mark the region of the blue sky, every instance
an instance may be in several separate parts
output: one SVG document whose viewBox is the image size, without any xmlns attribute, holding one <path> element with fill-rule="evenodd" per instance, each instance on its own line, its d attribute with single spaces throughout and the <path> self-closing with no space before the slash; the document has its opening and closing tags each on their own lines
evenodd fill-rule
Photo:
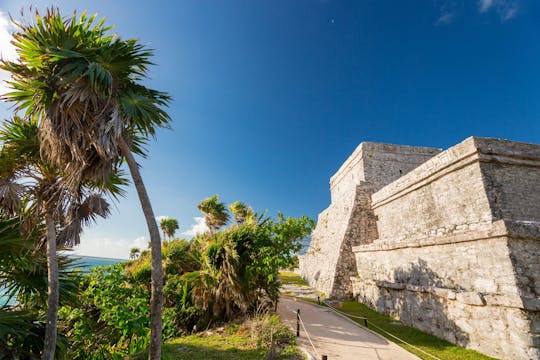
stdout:
<svg viewBox="0 0 540 360">
<path fill-rule="evenodd" d="M 271 215 L 279 211 L 292 216 L 305 214 L 314 218 L 330 203 L 328 179 L 361 141 L 371 141 L 447 148 L 472 135 L 504 138 L 540 144 L 540 3 L 533 0 L 507 0 L 315 1 L 208 1 L 200 0 L 171 2 L 156 1 L 69 1 L 60 6 L 67 13 L 75 9 L 98 13 L 116 26 L 115 32 L 126 38 L 134 37 L 155 50 L 155 66 L 151 71 L 150 86 L 170 93 L 174 99 L 169 110 L 173 119 L 172 130 L 160 131 L 151 146 L 149 158 L 141 161 L 144 176 L 157 215 L 178 218 L 182 232 L 192 229 L 199 214 L 195 206 L 201 199 L 216 193 L 225 201 L 244 200 L 258 210 L 268 209 Z M 102 256 L 127 257 L 130 245 L 144 246 L 147 232 L 135 192 L 130 188 L 128 196 L 117 204 L 113 216 L 86 231 L 79 253 Z M 0 52 L 9 53 L 5 40 L 9 27 L 2 20 L 8 12 L 17 17 L 22 7 L 28 8 L 31 2 L 0 0 Z M 10 110 L 0 103 L 0 114 L 5 118 Z M 33 2 L 39 9 L 56 2 Z"/>
</svg>

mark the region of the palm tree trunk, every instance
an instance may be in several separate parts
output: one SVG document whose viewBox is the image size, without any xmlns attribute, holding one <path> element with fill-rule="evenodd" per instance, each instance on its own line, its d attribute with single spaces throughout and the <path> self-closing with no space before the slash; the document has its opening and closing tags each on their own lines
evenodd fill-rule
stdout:
<svg viewBox="0 0 540 360">
<path fill-rule="evenodd" d="M 56 231 L 53 218 L 49 212 L 47 212 L 46 217 L 47 256 L 48 278 L 47 320 L 44 343 L 44 348 L 42 356 L 42 360 L 53 360 L 55 354 L 57 335 L 57 324 L 59 300 L 59 290 L 58 265 L 56 247 Z"/>
<path fill-rule="evenodd" d="M 161 358 L 162 332 L 162 315 L 163 293 L 163 274 L 162 265 L 161 242 L 159 230 L 150 201 L 136 162 L 130 149 L 125 140 L 121 137 L 119 145 L 123 155 L 126 159 L 135 186 L 138 193 L 139 198 L 146 220 L 150 236 L 152 263 L 152 271 L 151 276 L 152 280 L 151 293 L 151 335 L 149 351 L 149 360 L 156 360 Z"/>
</svg>

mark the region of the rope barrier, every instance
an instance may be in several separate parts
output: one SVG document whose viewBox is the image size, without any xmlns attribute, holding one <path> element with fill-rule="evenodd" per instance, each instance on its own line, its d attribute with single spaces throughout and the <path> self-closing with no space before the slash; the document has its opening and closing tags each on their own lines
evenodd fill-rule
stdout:
<svg viewBox="0 0 540 360">
<path fill-rule="evenodd" d="M 376 325 L 372 323 L 371 324 L 371 325 L 390 336 L 403 343 L 426 355 L 432 358 L 437 360 L 441 360 L 441 359 L 417 347 L 405 341 Z"/>
<path fill-rule="evenodd" d="M 300 323 L 306 334 L 309 342 L 311 345 L 314 351 L 317 356 L 317 358 L 320 358 L 320 354 L 317 350 L 311 339 L 310 335 L 309 337 L 309 333 L 307 330 L 301 317 L 297 311 L 289 310 L 293 313 L 297 315 L 297 317 L 300 321 Z"/>
<path fill-rule="evenodd" d="M 396 336 L 387 331 L 372 322 L 370 324 L 374 327 L 388 335 L 393 338 L 405 344 L 426 355 L 432 358 L 437 360 L 441 360 L 441 359 L 415 346 Z M 323 302 L 323 303 L 334 311 L 343 315 L 349 317 L 357 318 L 365 320 L 366 320 L 367 323 L 368 318 L 348 314 L 337 309 L 333 307 L 324 301 Z"/>
<path fill-rule="evenodd" d="M 348 316 L 346 317 L 351 317 L 360 319 L 364 320 L 368 320 L 368 318 L 367 317 L 363 317 L 354 315 L 348 314 L 339 310 L 335 308 L 323 301 L 323 303 L 333 310 L 334 311 L 343 315 Z"/>
<path fill-rule="evenodd" d="M 315 347 L 312 341 L 310 335 L 309 337 L 309 333 L 305 327 L 303 320 L 299 316 L 300 322 L 301 324 L 313 349 L 316 354 L 318 359 L 322 358 L 321 357 L 319 353 Z"/>
</svg>

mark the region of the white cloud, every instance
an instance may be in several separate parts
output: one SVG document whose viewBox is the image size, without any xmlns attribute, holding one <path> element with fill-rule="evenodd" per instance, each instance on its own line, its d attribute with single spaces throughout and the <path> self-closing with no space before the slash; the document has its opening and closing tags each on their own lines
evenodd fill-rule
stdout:
<svg viewBox="0 0 540 360">
<path fill-rule="evenodd" d="M 159 224 L 161 221 L 161 220 L 169 218 L 169 216 L 163 215 L 158 215 L 160 216 L 155 216 L 155 218 L 158 223 L 158 226 Z"/>
<path fill-rule="evenodd" d="M 434 5 L 439 8 L 439 16 L 435 24 L 437 26 L 450 24 L 454 22 L 458 16 L 462 13 L 463 9 L 463 3 L 458 0 L 435 0 Z"/>
<path fill-rule="evenodd" d="M 12 37 L 12 33 L 14 28 L 9 19 L 8 15 L 1 11 L 0 12 L 0 57 L 7 60 L 15 60 L 17 56 L 14 46 L 11 43 Z M 4 81 L 9 79 L 9 74 L 1 69 L 0 71 L 0 94 L 4 93 L 9 89 Z"/>
<path fill-rule="evenodd" d="M 517 4 L 514 3 L 504 9 L 503 11 L 499 12 L 501 17 L 501 20 L 504 22 L 509 20 L 515 17 L 518 13 L 518 8 Z"/>
<path fill-rule="evenodd" d="M 73 252 L 78 255 L 100 257 L 123 259 L 128 259 L 131 248 L 136 247 L 140 249 L 141 251 L 147 249 L 148 245 L 148 240 L 143 235 L 132 240 L 120 239 L 122 240 L 114 240 L 106 238 L 97 238 L 83 239 L 80 244 L 75 248 Z"/>
<path fill-rule="evenodd" d="M 454 20 L 457 15 L 456 13 L 452 12 L 442 13 L 441 15 L 438 20 L 437 19 L 436 25 L 446 24 L 450 24 Z"/>
<path fill-rule="evenodd" d="M 479 0 L 478 4 L 480 13 L 486 13 L 493 10 L 499 15 L 502 22 L 508 21 L 518 15 L 519 8 L 517 0 Z"/>
<path fill-rule="evenodd" d="M 193 237 L 197 235 L 205 232 L 209 230 L 204 220 L 204 217 L 194 217 L 195 224 L 191 225 L 191 227 L 189 230 L 182 233 L 180 234 L 186 237 Z"/>
<path fill-rule="evenodd" d="M 479 0 L 479 10 L 482 14 L 483 13 L 487 11 L 493 6 L 494 2 L 493 0 Z"/>
</svg>

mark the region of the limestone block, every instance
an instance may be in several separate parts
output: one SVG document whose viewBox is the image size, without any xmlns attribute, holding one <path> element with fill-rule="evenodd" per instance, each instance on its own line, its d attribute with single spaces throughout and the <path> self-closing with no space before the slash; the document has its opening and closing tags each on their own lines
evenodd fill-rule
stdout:
<svg viewBox="0 0 540 360">
<path fill-rule="evenodd" d="M 497 284 L 496 284 L 494 279 L 492 278 L 481 278 L 474 281 L 474 287 L 476 291 L 481 292 L 493 293 L 497 292 Z"/>
<path fill-rule="evenodd" d="M 480 293 L 472 292 L 464 292 L 462 293 L 458 293 L 456 296 L 456 300 L 463 303 L 470 305 L 480 306 L 484 306 L 485 305 L 485 301 L 483 297 Z"/>
</svg>

